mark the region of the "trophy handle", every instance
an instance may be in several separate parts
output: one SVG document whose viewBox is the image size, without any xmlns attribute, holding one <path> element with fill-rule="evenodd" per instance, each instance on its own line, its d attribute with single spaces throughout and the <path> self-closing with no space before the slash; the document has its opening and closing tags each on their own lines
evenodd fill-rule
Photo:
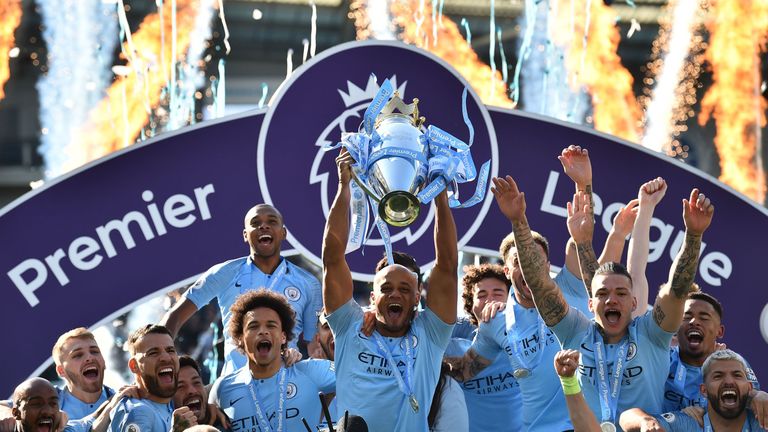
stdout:
<svg viewBox="0 0 768 432">
<path fill-rule="evenodd" d="M 376 202 L 380 202 L 380 198 L 375 195 L 365 184 L 362 180 L 361 181 L 355 172 L 354 169 L 351 169 L 352 178 L 362 190 Z"/>
</svg>

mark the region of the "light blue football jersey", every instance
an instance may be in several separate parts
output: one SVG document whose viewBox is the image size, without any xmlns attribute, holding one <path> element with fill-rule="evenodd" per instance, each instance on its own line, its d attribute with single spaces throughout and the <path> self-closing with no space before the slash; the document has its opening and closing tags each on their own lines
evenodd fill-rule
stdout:
<svg viewBox="0 0 768 432">
<path fill-rule="evenodd" d="M 605 362 L 608 386 L 611 387 L 617 353 L 626 341 L 626 353 L 620 380 L 620 387 L 615 415 L 613 422 L 619 428 L 618 421 L 622 412 L 630 408 L 637 407 L 652 415 L 661 414 L 665 384 L 670 366 L 669 347 L 673 333 L 664 331 L 655 323 L 650 312 L 632 320 L 627 336 L 617 344 L 605 344 Z M 598 389 L 598 371 L 595 356 L 595 341 L 603 342 L 597 324 L 575 308 L 570 308 L 567 314 L 553 329 L 555 333 L 562 343 L 563 348 L 579 350 L 581 353 L 578 377 L 585 399 L 599 421 L 602 421 L 601 408 Z"/>
<path fill-rule="evenodd" d="M 327 360 L 310 359 L 299 362 L 288 368 L 282 367 L 274 376 L 263 379 L 253 379 L 247 366 L 227 375 L 220 377 L 215 383 L 209 396 L 209 402 L 217 404 L 229 417 L 233 431 L 266 432 L 277 431 L 280 424 L 278 414 L 282 394 L 283 412 L 283 431 L 305 431 L 302 421 L 303 417 L 313 427 L 319 424 L 322 410 L 318 392 L 331 393 L 336 392 L 336 377 L 333 363 Z M 262 412 L 261 417 L 256 408 L 257 402 Z M 264 422 L 269 422 L 268 428 Z"/>
<path fill-rule="evenodd" d="M 427 417 L 439 376 L 442 358 L 450 337 L 453 325 L 444 322 L 428 308 L 420 311 L 414 320 L 406 337 L 382 337 L 396 364 L 394 369 L 378 347 L 374 337 L 369 338 L 360 332 L 363 315 L 362 308 L 351 299 L 327 317 L 336 341 L 335 356 L 338 381 L 338 409 L 341 414 L 346 410 L 365 419 L 371 432 L 407 431 L 412 432 L 428 431 Z M 419 407 L 418 412 L 414 412 L 406 396 L 400 389 L 393 373 L 404 374 L 406 366 L 405 346 L 413 344 L 413 379 L 412 388 Z M 409 337 L 410 343 L 405 342 Z"/>
<path fill-rule="evenodd" d="M 165 404 L 154 402 L 148 399 L 141 399 L 125 398 L 120 403 L 113 411 L 110 415 L 111 419 L 110 428 L 110 432 L 168 432 L 171 430 L 173 407 L 173 402 Z"/>
<path fill-rule="evenodd" d="M 198 309 L 206 305 L 215 297 L 218 302 L 225 330 L 228 327 L 231 316 L 230 310 L 237 297 L 246 292 L 266 287 L 285 296 L 296 314 L 296 321 L 293 338 L 289 345 L 295 348 L 297 340 L 302 333 L 304 340 L 311 341 L 316 333 L 317 313 L 322 309 L 322 295 L 319 281 L 310 273 L 283 258 L 280 264 L 272 275 L 263 273 L 253 262 L 250 257 L 243 257 L 215 265 L 199 278 L 183 296 L 194 303 Z M 226 361 L 222 375 L 239 369 L 247 364 L 247 358 L 237 350 L 230 337 L 229 332 L 225 331 L 225 351 Z"/>
<path fill-rule="evenodd" d="M 523 431 L 522 405 L 519 385 L 513 375 L 513 369 L 506 354 L 500 352 L 492 363 L 475 377 L 460 384 L 464 393 L 469 419 L 470 431 L 486 431 L 490 432 Z M 470 348 L 471 342 L 465 339 L 457 338 L 452 338 L 446 350 L 446 356 L 461 357 Z"/>
<path fill-rule="evenodd" d="M 82 401 L 69 392 L 68 387 L 58 388 L 60 409 L 68 414 L 69 420 L 76 420 L 81 419 L 95 412 L 101 405 L 105 401 L 115 394 L 115 391 L 104 385 L 101 395 L 97 401 L 93 403 L 87 403 Z"/>
</svg>

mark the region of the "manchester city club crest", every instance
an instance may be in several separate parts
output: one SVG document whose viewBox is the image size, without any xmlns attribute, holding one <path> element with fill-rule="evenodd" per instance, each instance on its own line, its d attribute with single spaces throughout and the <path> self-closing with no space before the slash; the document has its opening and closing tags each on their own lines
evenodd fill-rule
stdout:
<svg viewBox="0 0 768 432">
<path fill-rule="evenodd" d="M 487 109 L 462 77 L 441 60 L 428 52 L 401 43 L 384 41 L 368 41 L 344 44 L 324 52 L 296 71 L 280 89 L 271 102 L 259 135 L 257 164 L 260 190 L 265 200 L 280 209 L 284 216 L 290 244 L 305 257 L 320 265 L 321 245 L 316 234 L 323 231 L 335 190 L 336 180 L 335 151 L 323 151 L 323 147 L 340 142 L 342 133 L 358 131 L 366 109 L 384 81 L 388 80 L 402 98 L 419 98 L 419 112 L 450 134 L 472 145 L 472 156 L 475 161 L 491 160 L 490 176 L 498 175 L 498 151 L 495 132 Z M 391 230 L 391 242 L 394 250 L 406 250 L 417 258 L 420 264 L 428 267 L 434 259 L 432 228 L 434 220 L 434 206 L 423 205 L 419 216 L 410 226 Z M 372 281 L 374 264 L 383 254 L 384 244 L 378 233 L 365 230 L 366 240 L 362 252 L 348 253 L 347 258 L 355 280 Z M 492 203 L 492 196 L 488 193 L 484 200 L 474 207 L 454 211 L 459 237 L 459 247 L 464 246 L 478 230 Z M 475 184 L 461 185 L 459 200 L 465 200 L 473 195 Z M 463 112 L 462 94 L 467 88 L 466 117 Z"/>
<path fill-rule="evenodd" d="M 289 399 L 293 399 L 297 394 L 297 387 L 294 383 L 290 382 L 289 382 L 286 387 L 286 398 Z"/>
<path fill-rule="evenodd" d="M 633 359 L 636 356 L 637 352 L 637 346 L 635 342 L 630 342 L 628 346 L 628 348 L 626 360 L 629 361 Z"/>
<path fill-rule="evenodd" d="M 284 291 L 284 295 L 291 301 L 298 301 L 301 297 L 301 293 L 299 289 L 295 287 L 287 287 Z"/>
</svg>

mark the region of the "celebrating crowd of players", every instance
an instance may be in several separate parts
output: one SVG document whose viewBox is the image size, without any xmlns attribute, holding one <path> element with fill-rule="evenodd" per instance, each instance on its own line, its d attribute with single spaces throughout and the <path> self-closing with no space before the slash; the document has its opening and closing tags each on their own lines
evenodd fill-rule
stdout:
<svg viewBox="0 0 768 432">
<path fill-rule="evenodd" d="M 41 377 L 20 383 L 6 407 L 0 408 L 0 431 L 164 432 L 225 430 L 254 432 L 319 430 L 424 431 L 699 431 L 762 430 L 768 423 L 768 399 L 745 359 L 717 342 L 724 334 L 722 305 L 712 296 L 699 290 L 694 281 L 703 235 L 712 221 L 715 206 L 696 188 L 683 200 L 684 242 L 651 308 L 647 308 L 649 291 L 646 275 L 651 218 L 668 187 L 661 177 L 641 185 L 637 196 L 619 211 L 600 257 L 593 250 L 592 168 L 587 150 L 571 145 L 559 157 L 565 172 L 576 183 L 573 201 L 568 204 L 566 262 L 554 278 L 550 277 L 549 242 L 528 224 L 525 195 L 511 176 L 494 178 L 492 191 L 500 211 L 511 223 L 511 234 L 500 243 L 502 265 L 486 264 L 465 267 L 461 295 L 467 317 L 457 319 L 458 289 L 457 233 L 445 191 L 435 199 L 434 239 L 436 260 L 425 289 L 416 260 L 404 253 L 394 253 L 395 265 L 382 260 L 377 265 L 368 309 L 353 299 L 353 279 L 345 258 L 349 225 L 351 156 L 344 151 L 337 159 L 339 183 L 323 237 L 323 286 L 308 272 L 280 257 L 280 245 L 286 234 L 282 216 L 272 205 L 256 205 L 245 215 L 243 235 L 251 254 L 214 266 L 192 285 L 160 322 L 135 329 L 126 343 L 135 384 L 114 390 L 104 385 L 105 361 L 93 335 L 82 327 L 63 334 L 53 348 L 53 359 L 64 386 L 57 388 Z M 174 338 L 185 321 L 216 297 L 226 332 L 225 365 L 221 376 L 208 386 L 195 359 L 176 352 Z M 310 358 L 302 361 L 296 341 L 308 342 Z M 626 237 L 630 236 L 626 267 L 620 264 Z"/>
</svg>

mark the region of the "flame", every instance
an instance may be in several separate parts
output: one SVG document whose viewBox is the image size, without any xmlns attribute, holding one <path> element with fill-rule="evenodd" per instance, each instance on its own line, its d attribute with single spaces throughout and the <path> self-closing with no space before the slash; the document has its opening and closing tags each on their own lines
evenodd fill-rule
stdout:
<svg viewBox="0 0 768 432">
<path fill-rule="evenodd" d="M 429 51 L 446 61 L 460 73 L 470 84 L 485 104 L 511 108 L 513 104 L 507 93 L 507 87 L 499 71 L 495 72 L 479 58 L 461 34 L 457 25 L 445 15 L 434 22 L 431 13 L 432 3 L 428 0 L 406 0 L 404 1 L 392 1 L 390 6 L 393 22 L 400 30 L 399 38 L 403 41 Z M 355 20 L 358 39 L 365 39 L 371 36 L 370 20 L 366 13 L 363 1 L 357 0 L 351 4 L 350 16 Z M 437 26 L 437 37 L 434 37 L 433 26 Z"/>
<path fill-rule="evenodd" d="M 633 77 L 622 64 L 617 52 L 620 37 L 616 24 L 616 14 L 601 0 L 572 0 L 572 4 L 556 8 L 552 35 L 554 42 L 566 50 L 566 66 L 572 78 L 570 84 L 576 92 L 583 86 L 590 93 L 592 101 L 595 129 L 635 142 L 639 141 L 642 112 L 633 92 Z"/>
<path fill-rule="evenodd" d="M 713 70 L 713 83 L 702 100 L 702 109 L 698 120 L 703 125 L 711 116 L 715 120 L 717 128 L 715 144 L 720 160 L 721 174 L 719 179 L 762 204 L 765 200 L 766 190 L 765 177 L 758 147 L 760 140 L 760 130 L 766 123 L 766 100 L 760 95 L 760 51 L 765 51 L 768 26 L 768 0 L 726 1 L 714 0 L 712 4 L 710 19 L 706 24 L 711 36 L 705 55 Z"/>
<path fill-rule="evenodd" d="M 70 170 L 135 142 L 153 112 L 161 103 L 161 94 L 168 83 L 166 79 L 169 69 L 182 59 L 190 43 L 199 6 L 196 0 L 176 0 L 177 28 L 177 58 L 172 60 L 172 45 L 167 41 L 163 47 L 161 40 L 160 16 L 156 12 L 146 17 L 132 36 L 135 51 L 127 61 L 127 73 L 117 79 L 107 91 L 107 95 L 91 113 L 88 121 L 70 141 L 69 148 L 69 159 L 65 164 L 64 171 Z M 165 35 L 171 35 L 171 17 L 173 2 L 165 1 L 163 7 Z M 130 52 L 126 42 L 123 52 Z M 163 109 L 159 108 L 157 113 L 162 116 Z"/>
<path fill-rule="evenodd" d="M 665 153 L 669 156 L 684 159 L 688 157 L 688 146 L 681 144 L 677 137 L 688 129 L 686 123 L 694 113 L 693 108 L 697 100 L 697 85 L 704 61 L 704 51 L 707 45 L 702 35 L 704 14 L 706 5 L 700 0 L 670 0 L 660 18 L 660 27 L 658 35 L 652 45 L 651 59 L 646 66 L 647 72 L 644 81 L 644 94 L 638 99 L 646 112 L 644 135 L 641 142 L 644 147 Z"/>
<path fill-rule="evenodd" d="M 9 54 L 14 45 L 14 32 L 21 20 L 22 13 L 20 0 L 6 0 L 0 3 L 0 101 L 5 97 L 3 88 L 10 76 L 9 61 Z"/>
</svg>

